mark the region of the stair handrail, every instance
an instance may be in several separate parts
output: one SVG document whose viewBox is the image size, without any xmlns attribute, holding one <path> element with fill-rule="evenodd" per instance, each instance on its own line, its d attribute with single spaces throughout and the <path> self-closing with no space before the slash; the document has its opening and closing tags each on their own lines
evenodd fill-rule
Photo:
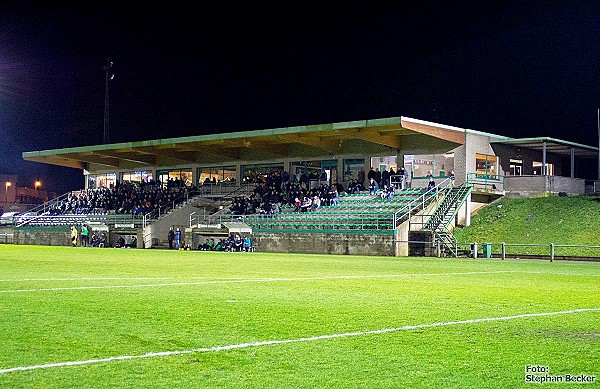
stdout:
<svg viewBox="0 0 600 389">
<path fill-rule="evenodd" d="M 426 205 L 433 199 L 438 200 L 440 192 L 442 194 L 447 190 L 452 187 L 453 180 L 449 177 L 438 184 L 434 187 L 429 189 L 420 196 L 409 203 L 405 205 L 396 211 L 393 215 L 393 227 L 394 229 L 398 228 L 399 224 L 398 222 L 402 219 L 402 217 L 408 214 L 410 219 L 411 212 L 415 209 L 424 209 Z"/>
<path fill-rule="evenodd" d="M 461 206 L 468 194 L 473 190 L 473 186 L 465 181 L 461 186 L 452 189 L 459 189 L 455 191 L 450 190 L 442 203 L 434 212 L 426 223 L 424 223 L 426 229 L 434 230 L 440 227 L 440 223 L 442 223 L 452 205 L 460 199 Z M 457 205 L 454 210 L 453 213 L 446 223 L 441 228 L 446 228 L 461 207 Z M 435 218 L 440 221 L 436 225 L 430 221 Z"/>
<path fill-rule="evenodd" d="M 20 215 L 18 214 L 14 217 L 16 227 L 21 227 L 41 217 L 48 216 L 43 214 L 47 213 L 46 212 L 46 208 L 50 209 L 50 206 L 56 204 L 60 201 L 62 201 L 69 197 L 70 194 L 74 192 L 80 192 L 78 191 L 70 191 L 56 198 L 47 201 L 31 209 Z M 21 224 L 16 222 L 21 219 L 26 213 L 39 213 L 35 216 L 28 217 L 24 220 L 21 220 Z"/>
<path fill-rule="evenodd" d="M 459 209 L 466 199 L 469 193 L 472 191 L 473 187 L 470 183 L 466 182 L 463 185 L 450 191 L 426 223 L 424 229 L 432 231 L 437 241 L 439 242 L 454 256 L 458 255 L 457 243 L 455 237 L 448 227 L 452 221 Z M 454 209 L 448 219 L 448 212 L 452 207 L 454 204 Z"/>
</svg>

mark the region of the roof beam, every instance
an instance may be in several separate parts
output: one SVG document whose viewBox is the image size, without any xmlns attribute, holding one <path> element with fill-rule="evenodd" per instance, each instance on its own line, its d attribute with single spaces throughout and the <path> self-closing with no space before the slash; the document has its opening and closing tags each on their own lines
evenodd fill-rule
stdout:
<svg viewBox="0 0 600 389">
<path fill-rule="evenodd" d="M 182 163 L 196 163 L 197 159 L 196 152 L 192 152 L 179 150 L 175 148 L 160 148 L 156 153 L 158 161 L 162 156 Z"/>
<path fill-rule="evenodd" d="M 402 127 L 413 131 L 422 134 L 445 140 L 451 142 L 456 143 L 461 145 L 465 143 L 465 131 L 460 131 L 442 128 L 427 124 L 412 122 L 414 121 L 401 120 Z"/>
<path fill-rule="evenodd" d="M 277 142 L 262 140 L 244 140 L 242 144 L 243 148 L 251 150 L 255 150 L 259 151 L 263 153 L 270 154 L 276 156 L 285 157 L 289 155 L 289 151 L 287 145 Z"/>
<path fill-rule="evenodd" d="M 94 154 L 111 158 L 115 158 L 126 161 L 133 162 L 137 164 L 152 165 L 156 163 L 156 157 L 147 154 L 143 154 L 132 152 L 125 153 L 119 150 L 115 151 L 107 150 L 103 150 L 99 151 L 95 151 Z"/>
<path fill-rule="evenodd" d="M 305 133 L 303 134 L 281 134 L 277 136 L 280 139 L 287 142 L 296 143 L 300 144 L 314 147 L 318 149 L 323 150 L 330 154 L 339 153 L 341 149 L 342 141 L 341 139 L 337 140 L 328 139 L 322 136 L 317 136 L 310 134 Z"/>
<path fill-rule="evenodd" d="M 74 160 L 106 166 L 113 168 L 119 168 L 120 166 L 119 162 L 117 159 L 95 154 L 92 152 L 87 153 L 65 154 L 61 155 L 61 157 Z"/>
<path fill-rule="evenodd" d="M 359 129 L 353 129 L 347 130 L 347 133 L 353 137 L 369 142 L 377 144 L 386 146 L 397 149 L 401 148 L 401 144 L 402 144 L 400 136 L 393 134 L 382 134 L 382 132 L 370 129 L 361 128 Z"/>
</svg>

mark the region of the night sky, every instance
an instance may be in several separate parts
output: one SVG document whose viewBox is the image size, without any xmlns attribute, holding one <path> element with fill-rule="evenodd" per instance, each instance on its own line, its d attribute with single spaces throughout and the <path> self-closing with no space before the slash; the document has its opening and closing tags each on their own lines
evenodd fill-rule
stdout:
<svg viewBox="0 0 600 389">
<path fill-rule="evenodd" d="M 392 6 L 368 2 L 368 7 L 288 2 L 257 5 L 199 5 L 193 10 L 181 5 L 163 6 L 144 4 L 138 7 L 100 3 L 79 8 L 11 1 L 0 4 L 0 173 L 19 175 L 19 186 L 30 186 L 35 178 L 41 178 L 47 189 L 61 193 L 84 186 L 81 171 L 22 161 L 21 152 L 103 143 L 104 65 L 109 55 L 114 63 L 110 93 L 111 113 L 111 143 L 397 116 L 405 116 L 515 137 L 546 136 L 597 146 L 597 110 L 600 106 L 600 5 L 593 1 L 496 2 L 464 1 L 457 4 L 415 1 Z"/>
</svg>

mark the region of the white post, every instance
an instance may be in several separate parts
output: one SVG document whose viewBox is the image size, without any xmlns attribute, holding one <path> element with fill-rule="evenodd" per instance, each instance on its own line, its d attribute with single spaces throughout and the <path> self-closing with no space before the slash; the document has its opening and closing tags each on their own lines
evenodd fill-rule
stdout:
<svg viewBox="0 0 600 389">
<path fill-rule="evenodd" d="M 574 178 L 575 176 L 575 153 L 574 148 L 571 148 L 570 153 L 570 163 L 571 167 L 570 172 L 570 178 Z"/>
<path fill-rule="evenodd" d="M 545 176 L 547 175 L 546 163 L 547 149 L 547 143 L 544 141 L 542 145 L 543 146 L 542 153 L 542 175 Z"/>
<path fill-rule="evenodd" d="M 465 202 L 465 226 L 470 226 L 471 222 L 471 198 L 472 196 L 470 192 Z"/>
</svg>

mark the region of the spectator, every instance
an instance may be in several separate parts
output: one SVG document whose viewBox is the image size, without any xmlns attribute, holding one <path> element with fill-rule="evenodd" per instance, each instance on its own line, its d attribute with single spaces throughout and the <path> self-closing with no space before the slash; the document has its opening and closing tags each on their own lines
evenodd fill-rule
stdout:
<svg viewBox="0 0 600 389">
<path fill-rule="evenodd" d="M 314 212 L 319 208 L 321 203 L 320 198 L 319 196 L 315 195 L 312 200 L 312 205 L 311 203 L 310 211 Z"/>
<path fill-rule="evenodd" d="M 369 181 L 369 183 L 371 179 L 375 179 L 376 177 L 375 170 L 374 172 L 373 168 L 372 166 L 367 174 L 367 178 Z"/>
<path fill-rule="evenodd" d="M 392 186 L 388 186 L 384 184 L 383 189 L 381 193 L 381 198 L 385 200 L 392 200 L 394 191 Z"/>
<path fill-rule="evenodd" d="M 233 249 L 236 251 L 242 251 L 244 241 L 239 234 L 236 234 L 233 241 L 234 245 L 233 244 Z"/>
<path fill-rule="evenodd" d="M 129 242 L 126 244 L 125 245 L 126 248 L 137 248 L 137 237 L 134 235 L 133 234 L 130 238 Z"/>
<path fill-rule="evenodd" d="M 75 226 L 71 226 L 70 232 L 70 236 L 72 247 L 76 247 L 77 245 L 78 232 L 76 227 Z"/>
<path fill-rule="evenodd" d="M 246 252 L 252 251 L 252 242 L 250 237 L 249 235 L 244 238 L 244 240 L 243 247 Z"/>
<path fill-rule="evenodd" d="M 433 177 L 431 173 L 428 176 L 428 180 L 427 191 L 431 190 L 431 189 L 435 188 L 435 184 L 436 185 Z"/>
<path fill-rule="evenodd" d="M 338 206 L 337 205 L 339 201 L 339 194 L 336 188 L 334 188 L 332 194 L 330 205 L 334 206 Z"/>
<path fill-rule="evenodd" d="M 81 233 L 82 241 L 82 245 L 83 247 L 87 247 L 89 244 L 89 233 L 88 226 L 85 224 L 82 225 Z"/>
<path fill-rule="evenodd" d="M 381 174 L 381 180 L 380 184 L 382 188 L 384 185 L 388 185 L 389 187 L 390 181 L 389 182 L 390 174 L 386 167 Z"/>
<path fill-rule="evenodd" d="M 181 231 L 179 227 L 178 226 L 174 234 L 176 248 L 178 251 L 181 247 L 181 239 L 182 241 Z"/>
<path fill-rule="evenodd" d="M 123 236 L 119 236 L 119 237 L 116 244 L 115 245 L 116 248 L 124 248 L 125 246 L 125 238 L 124 240 Z"/>
<path fill-rule="evenodd" d="M 365 173 L 363 169 L 361 169 L 358 174 L 358 183 L 362 186 L 364 186 L 365 182 Z"/>
<path fill-rule="evenodd" d="M 169 247 L 170 250 L 173 249 L 173 243 L 175 239 L 175 233 L 173 229 L 173 227 L 171 227 L 168 233 L 168 237 Z"/>
<path fill-rule="evenodd" d="M 370 179 L 369 190 L 369 194 L 371 195 L 376 194 L 376 193 L 379 189 L 379 187 L 376 180 L 373 178 Z"/>
</svg>

